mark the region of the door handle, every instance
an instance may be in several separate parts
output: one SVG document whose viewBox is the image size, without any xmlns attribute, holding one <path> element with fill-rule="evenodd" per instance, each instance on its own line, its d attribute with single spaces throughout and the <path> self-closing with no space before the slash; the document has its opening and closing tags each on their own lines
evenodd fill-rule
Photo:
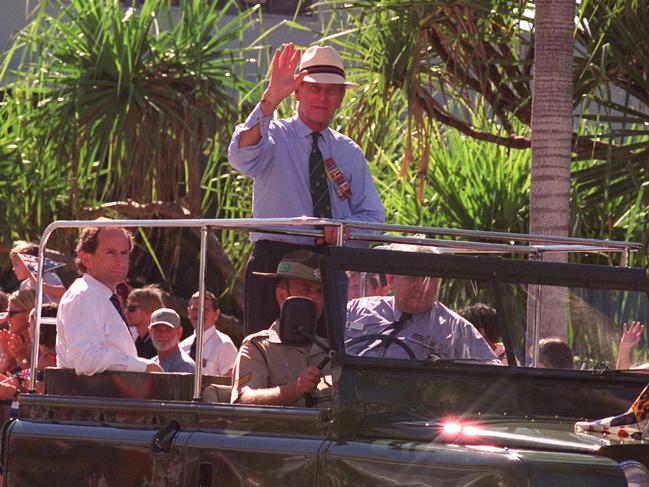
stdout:
<svg viewBox="0 0 649 487">
<path fill-rule="evenodd" d="M 152 442 L 154 452 L 163 453 L 168 453 L 171 449 L 175 436 L 180 430 L 180 423 L 176 420 L 171 420 L 168 424 L 154 435 Z"/>
</svg>

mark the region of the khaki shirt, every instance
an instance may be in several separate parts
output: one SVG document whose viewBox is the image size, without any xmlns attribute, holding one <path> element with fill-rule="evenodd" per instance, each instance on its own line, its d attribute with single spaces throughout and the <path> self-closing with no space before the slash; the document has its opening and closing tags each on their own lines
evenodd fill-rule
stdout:
<svg viewBox="0 0 649 487">
<path fill-rule="evenodd" d="M 295 381 L 303 370 L 311 365 L 317 367 L 326 355 L 316 344 L 309 347 L 299 347 L 283 344 L 279 336 L 279 324 L 276 320 L 270 328 L 251 335 L 245 338 L 241 346 L 234 369 L 231 402 L 236 402 L 244 386 L 253 389 L 262 389 L 274 387 Z M 329 399 L 331 391 L 329 387 L 323 387 L 323 378 L 315 395 L 319 399 L 317 407 L 322 407 L 324 403 L 320 399 Z M 331 385 L 330 361 L 323 368 L 323 376 L 326 376 L 327 382 Z M 304 399 L 300 399 L 294 406 L 304 406 Z M 321 343 L 328 345 L 325 339 L 318 339 Z"/>
</svg>

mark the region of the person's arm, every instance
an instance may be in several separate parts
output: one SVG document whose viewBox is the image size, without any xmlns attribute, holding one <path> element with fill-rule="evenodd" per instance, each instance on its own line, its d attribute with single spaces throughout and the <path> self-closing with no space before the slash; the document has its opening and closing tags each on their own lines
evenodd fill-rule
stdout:
<svg viewBox="0 0 649 487">
<path fill-rule="evenodd" d="M 635 345 L 639 342 L 643 333 L 644 327 L 640 322 L 633 321 L 629 327 L 625 322 L 623 325 L 623 330 L 619 346 L 619 353 L 616 368 L 622 370 L 631 368 L 631 351 Z"/>
<path fill-rule="evenodd" d="M 248 342 L 244 342 L 238 354 L 234 369 L 231 402 L 243 404 L 291 405 L 298 401 L 307 392 L 315 392 L 320 376 L 320 370 L 315 367 L 308 367 L 301 372 L 298 378 L 290 383 L 276 386 L 269 386 L 270 378 L 266 360 L 257 346 Z"/>
<path fill-rule="evenodd" d="M 18 392 L 18 386 L 17 381 L 12 376 L 1 381 L 0 382 L 0 400 L 9 400 L 14 398 Z"/>
<path fill-rule="evenodd" d="M 303 370 L 295 381 L 282 385 L 269 388 L 255 389 L 245 386 L 241 389 L 237 403 L 248 404 L 282 405 L 286 406 L 293 405 L 298 401 L 307 393 L 315 394 L 321 375 L 321 371 L 316 367 L 311 366 Z"/>
<path fill-rule="evenodd" d="M 216 361 L 219 369 L 223 376 L 231 376 L 237 357 L 238 353 L 237 349 L 231 341 L 224 341 L 221 345 L 217 351 L 217 357 Z"/>
<path fill-rule="evenodd" d="M 291 94 L 302 81 L 305 74 L 295 76 L 295 69 L 300 59 L 300 52 L 291 43 L 282 50 L 277 50 L 274 56 L 271 69 L 271 79 L 259 103 L 243 124 L 237 125 L 228 148 L 228 158 L 231 165 L 241 173 L 250 177 L 255 177 L 264 171 L 272 159 L 272 136 L 268 135 L 269 126 L 274 112 L 279 103 Z"/>
<path fill-rule="evenodd" d="M 15 368 L 16 364 L 15 359 L 11 353 L 9 347 L 9 342 L 11 335 L 7 330 L 0 330 L 0 373 L 5 373 L 9 370 Z"/>
<path fill-rule="evenodd" d="M 277 49 L 274 55 L 271 66 L 270 81 L 259 103 L 259 108 L 265 117 L 271 117 L 276 108 L 284 99 L 292 94 L 302 81 L 305 74 L 295 76 L 295 71 L 300 59 L 301 53 L 299 49 L 295 49 L 292 43 L 290 43 L 281 50 Z M 262 136 L 259 124 L 253 127 L 245 130 L 239 134 L 238 147 L 243 148 L 258 144 Z"/>
<path fill-rule="evenodd" d="M 149 360 L 130 355 L 119 349 L 109 346 L 105 343 L 107 331 L 104 327 L 108 327 L 108 333 L 125 333 L 124 340 L 133 340 L 126 326 L 122 330 L 111 326 L 107 322 L 107 317 L 102 315 L 102 312 L 112 312 L 110 302 L 102 303 L 90 296 L 76 296 L 76 298 L 68 301 L 60 306 L 57 318 L 57 331 L 62 327 L 66 338 L 66 355 L 67 359 L 79 375 L 92 375 L 107 370 L 130 371 L 162 371 L 159 367 Z"/>
</svg>

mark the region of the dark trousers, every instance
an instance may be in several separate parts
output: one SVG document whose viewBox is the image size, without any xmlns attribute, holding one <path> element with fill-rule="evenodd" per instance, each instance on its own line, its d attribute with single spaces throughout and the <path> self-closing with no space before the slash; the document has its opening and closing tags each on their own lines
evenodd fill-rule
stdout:
<svg viewBox="0 0 649 487">
<path fill-rule="evenodd" d="M 267 240 L 260 240 L 255 243 L 247 264 L 244 293 L 244 332 L 246 336 L 268 328 L 279 316 L 280 311 L 275 294 L 276 280 L 270 277 L 258 276 L 251 274 L 255 272 L 275 273 L 283 256 L 289 252 L 299 250 L 310 250 L 317 253 L 325 254 L 326 246 L 305 245 Z"/>
</svg>

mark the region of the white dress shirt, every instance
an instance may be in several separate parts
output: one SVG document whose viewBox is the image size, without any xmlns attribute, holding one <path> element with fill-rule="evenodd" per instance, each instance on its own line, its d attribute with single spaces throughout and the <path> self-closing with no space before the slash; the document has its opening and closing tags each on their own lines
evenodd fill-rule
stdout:
<svg viewBox="0 0 649 487">
<path fill-rule="evenodd" d="M 148 361 L 138 357 L 134 342 L 128 328 L 110 300 L 113 291 L 86 272 L 82 277 L 77 279 L 64 294 L 60 302 L 57 318 L 57 329 L 56 350 L 58 367 L 73 368 L 78 375 L 91 375 L 107 370 L 130 371 L 145 371 Z"/>
<path fill-rule="evenodd" d="M 237 357 L 238 351 L 229 336 L 217 330 L 215 326 L 211 326 L 203 332 L 203 374 L 218 376 L 224 376 L 229 370 L 233 368 Z M 180 343 L 180 349 L 189 354 L 190 349 L 196 335 L 195 332 Z"/>
</svg>

